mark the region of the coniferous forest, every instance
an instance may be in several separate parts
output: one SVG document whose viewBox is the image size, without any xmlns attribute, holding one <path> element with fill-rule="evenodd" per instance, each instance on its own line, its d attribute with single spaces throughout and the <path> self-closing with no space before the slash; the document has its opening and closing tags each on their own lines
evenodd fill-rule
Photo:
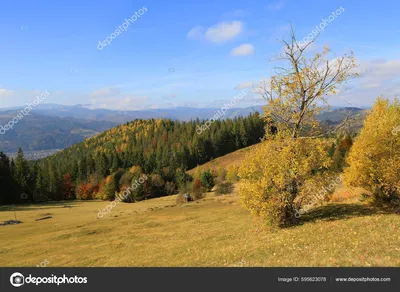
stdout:
<svg viewBox="0 0 400 292">
<path fill-rule="evenodd" d="M 54 155 L 38 161 L 27 161 L 23 155 L 23 149 L 20 149 L 15 160 L 9 158 L 4 154 L 0 153 L 0 179 L 1 189 L 0 204 L 31 202 L 39 202 L 51 200 L 82 199 L 102 199 L 111 200 L 115 198 L 115 194 L 121 191 L 123 187 L 129 186 L 143 174 L 147 174 L 149 179 L 126 200 L 131 201 L 171 194 L 186 184 L 191 178 L 185 171 L 218 157 L 259 142 L 264 133 L 264 121 L 258 112 L 245 117 L 215 121 L 209 128 L 200 134 L 196 133 L 196 128 L 205 122 L 198 120 L 183 122 L 166 119 L 152 119 L 148 120 L 138 119 L 116 127 L 68 148 Z"/>
</svg>

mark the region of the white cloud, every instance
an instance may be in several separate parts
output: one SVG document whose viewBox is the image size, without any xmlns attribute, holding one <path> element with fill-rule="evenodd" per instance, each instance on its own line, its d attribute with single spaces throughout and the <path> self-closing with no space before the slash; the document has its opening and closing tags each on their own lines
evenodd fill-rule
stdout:
<svg viewBox="0 0 400 292">
<path fill-rule="evenodd" d="M 236 37 L 243 31 L 244 26 L 242 22 L 238 21 L 233 21 L 231 22 L 222 22 L 215 25 L 207 29 L 206 33 L 205 34 L 205 38 L 209 41 L 215 43 L 223 43 L 230 40 L 235 38 Z"/>
<path fill-rule="evenodd" d="M 284 6 L 285 4 L 283 0 L 279 0 L 281 1 L 273 2 L 269 3 L 266 7 L 268 10 L 273 11 L 277 11 L 281 10 Z"/>
<path fill-rule="evenodd" d="M 189 39 L 198 40 L 202 39 L 204 37 L 204 33 L 205 29 L 201 26 L 195 26 L 197 27 L 193 27 L 188 33 L 187 36 Z"/>
<path fill-rule="evenodd" d="M 247 81 L 249 82 L 243 82 L 235 86 L 236 91 L 237 90 L 249 88 L 252 88 L 254 84 L 252 81 Z"/>
<path fill-rule="evenodd" d="M 0 88 L 0 96 L 1 98 L 5 98 L 9 97 L 13 95 L 14 91 L 6 89 L 4 89 Z"/>
<path fill-rule="evenodd" d="M 368 106 L 372 105 L 378 96 L 382 95 L 389 98 L 400 95 L 400 60 L 385 60 L 377 62 L 374 60 L 361 60 L 358 67 L 354 71 L 359 73 L 360 76 L 355 78 L 339 95 L 332 98 L 332 105 L 335 101 L 334 99 L 338 97 L 341 99 L 351 103 L 355 106 Z"/>
<path fill-rule="evenodd" d="M 254 46 L 250 44 L 243 44 L 235 48 L 231 51 L 231 56 L 246 56 L 254 54 L 255 50 Z"/>
<path fill-rule="evenodd" d="M 222 43 L 226 42 L 235 38 L 241 34 L 244 28 L 243 22 L 237 21 L 232 21 L 230 22 L 221 22 L 214 25 L 208 28 L 207 29 L 201 26 L 195 26 L 188 32 L 187 37 L 193 40 L 201 40 L 205 39 L 207 41 L 214 43 Z"/>
</svg>

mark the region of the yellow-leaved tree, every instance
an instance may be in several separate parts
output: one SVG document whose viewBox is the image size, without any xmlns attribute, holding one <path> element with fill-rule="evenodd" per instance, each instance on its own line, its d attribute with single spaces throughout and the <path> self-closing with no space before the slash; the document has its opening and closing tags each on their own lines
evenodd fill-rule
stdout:
<svg viewBox="0 0 400 292">
<path fill-rule="evenodd" d="M 309 201 L 311 196 L 318 192 L 318 187 L 327 180 L 327 169 L 330 162 L 325 142 L 317 138 L 329 133 L 320 126 L 317 116 L 320 112 L 328 108 L 327 99 L 329 95 L 334 95 L 338 87 L 355 75 L 353 70 L 356 66 L 355 58 L 352 53 L 328 60 L 330 50 L 326 47 L 323 52 L 308 57 L 307 49 L 314 40 L 299 46 L 292 28 L 290 41 L 282 41 L 284 46 L 283 53 L 275 59 L 284 63 L 268 81 L 264 81 L 254 90 L 265 99 L 264 116 L 267 122 L 265 141 L 256 151 L 247 156 L 240 168 L 239 173 L 242 183 L 239 188 L 242 204 L 254 214 L 263 218 L 273 224 L 293 224 L 296 220 L 296 208 L 301 206 L 303 202 Z"/>
<path fill-rule="evenodd" d="M 359 135 L 351 148 L 347 161 L 349 167 L 345 169 L 344 175 L 345 183 L 349 186 L 357 186 L 362 187 L 374 193 L 374 195 L 392 201 L 400 198 L 400 133 L 395 130 L 400 129 L 400 101 L 396 97 L 392 103 L 388 99 L 378 98 L 371 112 L 366 118 L 364 125 Z"/>
</svg>

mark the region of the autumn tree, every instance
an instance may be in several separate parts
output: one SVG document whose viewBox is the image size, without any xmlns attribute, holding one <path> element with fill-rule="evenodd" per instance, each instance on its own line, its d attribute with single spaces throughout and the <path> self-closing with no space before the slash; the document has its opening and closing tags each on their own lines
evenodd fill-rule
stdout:
<svg viewBox="0 0 400 292">
<path fill-rule="evenodd" d="M 388 99 L 382 98 L 378 98 L 370 114 L 366 118 L 362 130 L 353 145 L 348 156 L 347 162 L 350 166 L 345 169 L 345 184 L 349 186 L 357 186 L 362 187 L 374 193 L 375 197 L 391 200 L 395 200 L 400 198 L 400 136 L 393 130 L 400 126 L 400 101 L 396 97 L 392 103 Z"/>
<path fill-rule="evenodd" d="M 93 199 L 93 185 L 90 183 L 80 183 L 76 188 L 76 198 L 82 200 L 88 200 Z"/>
<path fill-rule="evenodd" d="M 331 168 L 333 171 L 340 172 L 342 171 L 344 166 L 345 166 L 345 158 L 353 143 L 353 141 L 350 135 L 348 134 L 343 138 L 345 139 L 341 140 L 335 148 L 333 153 L 332 160 Z"/>
<path fill-rule="evenodd" d="M 267 125 L 264 143 L 245 159 L 239 171 L 239 175 L 243 182 L 239 190 L 242 202 L 252 213 L 265 219 L 272 224 L 291 224 L 295 222 L 296 204 L 307 200 L 307 196 L 311 196 L 310 188 L 325 180 L 326 172 L 330 162 L 328 155 L 326 142 L 317 138 L 326 135 L 332 131 L 324 131 L 317 119 L 317 115 L 328 108 L 328 97 L 335 94 L 338 87 L 354 75 L 353 70 L 356 66 L 355 59 L 352 53 L 328 61 L 330 50 L 326 47 L 321 53 L 317 53 L 313 56 L 308 56 L 307 49 L 314 41 L 313 40 L 301 46 L 297 41 L 292 28 L 290 41 L 281 40 L 284 46 L 283 53 L 274 59 L 285 64 L 278 68 L 269 81 L 264 81 L 254 90 L 265 99 L 264 115 Z"/>
<path fill-rule="evenodd" d="M 312 56 L 308 56 L 306 52 L 307 48 L 315 41 L 315 39 L 304 44 L 299 44 L 296 39 L 293 28 L 291 31 L 291 38 L 289 42 L 282 40 L 283 47 L 283 52 L 272 60 L 287 64 L 287 66 L 276 68 L 275 74 L 268 80 L 264 80 L 257 86 L 254 89 L 267 103 L 264 109 L 264 115 L 267 125 L 275 127 L 281 135 L 289 136 L 295 139 L 300 136 L 304 136 L 309 137 L 315 135 L 322 135 L 327 133 L 321 131 L 320 123 L 317 118 L 318 114 L 325 110 L 329 110 L 328 97 L 335 94 L 338 87 L 345 83 L 351 78 L 358 75 L 353 71 L 357 67 L 355 58 L 353 53 L 345 54 L 332 60 L 328 60 L 330 49 L 326 46 L 323 51 Z M 339 127 L 344 127 L 342 123 Z"/>
<path fill-rule="evenodd" d="M 75 187 L 71 180 L 71 175 L 68 173 L 64 175 L 62 187 L 62 199 L 66 200 L 73 199 L 74 197 L 74 191 Z"/>
</svg>

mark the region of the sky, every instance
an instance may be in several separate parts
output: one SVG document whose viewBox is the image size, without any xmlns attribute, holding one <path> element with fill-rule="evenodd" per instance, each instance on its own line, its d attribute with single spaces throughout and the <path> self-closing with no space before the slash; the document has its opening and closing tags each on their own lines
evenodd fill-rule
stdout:
<svg viewBox="0 0 400 292">
<path fill-rule="evenodd" d="M 235 106 L 242 107 L 265 104 L 258 95 L 254 93 L 252 87 L 273 74 L 276 64 L 270 59 L 282 50 L 280 39 L 288 37 L 291 23 L 299 40 L 305 37 L 338 9 L 343 11 L 327 23 L 309 53 L 320 51 L 325 46 L 329 46 L 333 58 L 352 50 L 357 58 L 360 76 L 339 89 L 338 95 L 331 98 L 330 103 L 337 106 L 371 106 L 379 94 L 391 98 L 400 94 L 400 27 L 398 23 L 399 1 L 365 1 L 353 0 L 349 1 L 251 0 L 204 0 L 200 1 L 166 0 L 61 1 L 27 0 L 0 0 L 0 107 L 20 106 L 35 100 L 37 95 L 47 91 L 46 103 L 71 105 L 82 104 L 92 108 L 103 108 L 121 110 L 133 110 L 187 106 L 192 107 L 218 107 L 244 91 L 248 94 Z"/>
</svg>

